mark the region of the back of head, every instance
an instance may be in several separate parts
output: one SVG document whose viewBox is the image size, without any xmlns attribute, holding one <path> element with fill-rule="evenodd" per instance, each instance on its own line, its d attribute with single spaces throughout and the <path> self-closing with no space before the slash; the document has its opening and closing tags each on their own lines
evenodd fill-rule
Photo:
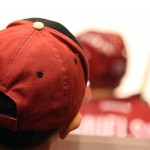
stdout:
<svg viewBox="0 0 150 150">
<path fill-rule="evenodd" d="M 0 110 L 1 113 L 0 118 L 0 143 L 6 147 L 23 149 L 25 146 L 30 147 L 34 147 L 46 140 L 49 137 L 60 127 L 65 123 L 70 122 L 77 114 L 80 108 L 85 92 L 86 83 L 88 79 L 88 64 L 85 53 L 76 39 L 64 26 L 56 22 L 39 18 L 31 18 L 27 19 L 15 21 L 9 24 L 6 29 L 0 31 L 0 99 L 1 103 Z"/>
<path fill-rule="evenodd" d="M 126 46 L 122 36 L 116 33 L 107 32 L 95 30 L 89 30 L 78 35 L 77 38 L 80 43 L 83 47 L 87 53 L 88 55 L 90 70 L 90 80 L 92 88 L 114 88 L 118 86 L 120 81 L 123 76 L 125 72 L 126 66 L 126 61 L 127 61 L 125 56 L 126 52 Z"/>
</svg>

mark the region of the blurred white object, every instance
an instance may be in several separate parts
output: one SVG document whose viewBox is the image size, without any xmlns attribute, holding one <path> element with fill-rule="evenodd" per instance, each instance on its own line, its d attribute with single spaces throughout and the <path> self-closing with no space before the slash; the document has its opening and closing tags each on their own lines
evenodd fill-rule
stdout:
<svg viewBox="0 0 150 150">
<path fill-rule="evenodd" d="M 136 53 L 131 53 L 132 55 L 130 56 L 129 54 L 128 59 L 127 66 L 125 75 L 123 77 L 120 84 L 114 91 L 114 95 L 118 98 L 125 98 L 138 94 L 140 94 L 143 99 L 148 103 L 150 104 L 150 50 L 146 49 L 142 49 L 144 50 L 137 51 Z"/>
<path fill-rule="evenodd" d="M 145 75 L 143 79 L 143 82 L 141 90 L 141 94 L 142 98 L 148 102 L 150 105 L 150 51 L 149 53 L 148 57 L 149 55 L 147 62 L 146 70 L 145 71 Z"/>
</svg>

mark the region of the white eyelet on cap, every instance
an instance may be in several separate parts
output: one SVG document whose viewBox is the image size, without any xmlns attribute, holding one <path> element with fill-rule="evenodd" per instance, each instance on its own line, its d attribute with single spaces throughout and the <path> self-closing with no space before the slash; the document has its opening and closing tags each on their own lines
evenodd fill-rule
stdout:
<svg viewBox="0 0 150 150">
<path fill-rule="evenodd" d="M 34 22 L 33 24 L 33 28 L 39 30 L 43 29 L 44 28 L 44 24 L 41 22 Z"/>
</svg>

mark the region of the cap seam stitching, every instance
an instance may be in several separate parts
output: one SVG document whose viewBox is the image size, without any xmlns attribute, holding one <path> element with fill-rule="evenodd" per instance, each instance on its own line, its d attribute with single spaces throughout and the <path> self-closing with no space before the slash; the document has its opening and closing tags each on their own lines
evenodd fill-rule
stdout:
<svg viewBox="0 0 150 150">
<path fill-rule="evenodd" d="M 68 74 L 66 68 L 64 67 L 65 65 L 61 56 L 57 49 L 58 49 L 54 43 L 53 44 L 53 39 L 51 42 L 47 37 L 47 32 L 44 31 L 44 34 L 43 34 L 48 41 L 48 42 L 52 43 L 55 48 L 56 53 L 57 51 L 57 56 L 55 52 L 55 55 L 56 59 L 58 60 L 60 65 L 59 66 L 59 67 L 62 71 L 62 68 L 64 69 L 62 72 L 62 75 L 66 78 L 62 78 L 64 83 L 63 82 L 63 86 L 65 86 L 65 88 L 67 84 L 67 88 L 66 90 L 64 87 L 63 92 L 65 97 L 68 98 L 68 92 L 69 94 L 68 88 L 69 90 L 68 86 L 69 88 L 69 82 L 67 82 L 68 80 L 67 81 L 68 77 Z M 65 108 L 63 107 L 62 106 L 62 111 L 65 111 L 63 109 Z M 66 106 L 66 102 L 65 105 L 63 106 Z M 51 38 L 55 39 L 52 37 L 51 37 Z"/>
<path fill-rule="evenodd" d="M 14 66 L 16 66 L 16 62 L 15 61 L 17 56 L 21 56 L 19 55 L 21 50 L 22 50 L 22 48 L 27 41 L 31 36 L 35 30 L 34 30 L 27 36 L 28 35 L 24 36 L 27 38 L 25 39 L 20 43 L 19 44 L 17 47 L 18 50 L 12 61 L 8 70 L 6 74 L 5 80 L 4 81 L 3 86 L 7 87 L 7 85 L 10 79 L 12 71 L 13 71 L 12 65 L 14 64 Z M 19 50 L 18 48 L 19 46 Z"/>
<path fill-rule="evenodd" d="M 54 33 L 62 37 L 63 38 L 64 36 L 64 40 L 75 48 L 74 49 L 78 48 L 77 49 L 79 50 L 75 51 L 81 55 L 80 61 L 81 61 L 81 64 L 86 65 L 84 66 L 83 67 L 84 73 L 86 69 L 86 71 L 86 74 L 84 74 L 88 77 L 84 77 L 86 78 L 84 79 L 88 81 L 89 75 L 88 74 L 89 70 L 88 61 L 86 56 L 86 52 L 78 45 L 71 39 L 65 35 L 58 31 L 52 28 L 48 28 L 48 27 L 45 28 L 52 32 L 53 35 Z M 81 59 L 83 59 L 85 63 L 86 64 L 83 64 L 82 60 Z M 85 68 L 84 67 L 87 66 L 85 70 Z M 69 39 L 69 43 L 68 41 Z M 78 57 L 80 57 L 79 55 Z M 60 34 L 57 34 L 58 33 Z"/>
</svg>

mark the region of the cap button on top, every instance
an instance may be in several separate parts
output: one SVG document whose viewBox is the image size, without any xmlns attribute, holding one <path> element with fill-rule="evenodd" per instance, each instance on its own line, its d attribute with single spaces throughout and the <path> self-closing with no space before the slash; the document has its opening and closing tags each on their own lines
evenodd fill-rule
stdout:
<svg viewBox="0 0 150 150">
<path fill-rule="evenodd" d="M 33 28 L 39 30 L 43 29 L 44 28 L 44 24 L 41 22 L 34 22 L 33 24 Z"/>
</svg>

